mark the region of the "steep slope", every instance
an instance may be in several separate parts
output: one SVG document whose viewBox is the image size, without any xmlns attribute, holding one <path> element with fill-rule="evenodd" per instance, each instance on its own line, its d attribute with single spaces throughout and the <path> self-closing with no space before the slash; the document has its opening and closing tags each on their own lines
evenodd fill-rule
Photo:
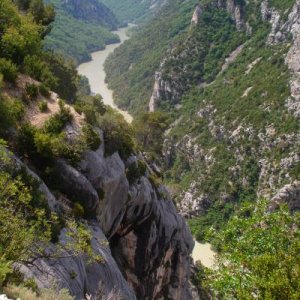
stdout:
<svg viewBox="0 0 300 300">
<path fill-rule="evenodd" d="M 55 6 L 56 14 L 55 22 L 53 23 L 51 33 L 45 38 L 45 48 L 49 50 L 53 50 L 63 55 L 69 59 L 74 59 L 76 63 L 89 60 L 91 58 L 89 53 L 98 50 L 104 49 L 105 45 L 120 41 L 119 40 L 118 36 L 110 32 L 112 30 L 117 29 L 119 23 L 113 13 L 104 5 L 97 0 L 81 1 L 69 0 L 71 1 L 65 1 L 49 0 L 48 2 Z"/>
<path fill-rule="evenodd" d="M 0 238 L 0 289 L 5 288 L 11 297 L 24 297 L 25 292 L 34 299 L 46 294 L 53 299 L 75 299 L 81 300 L 85 297 L 111 299 L 190 299 L 190 283 L 191 253 L 194 243 L 185 221 L 178 213 L 174 204 L 166 189 L 157 179 L 153 171 L 136 149 L 130 127 L 118 113 L 103 104 L 100 96 L 87 96 L 88 89 L 82 84 L 74 66 L 67 63 L 53 53 L 44 53 L 42 46 L 42 36 L 52 19 L 45 20 L 43 25 L 35 23 L 26 9 L 20 12 L 11 0 L 3 0 L 0 5 L 0 50 L 0 196 L 1 233 Z M 44 16 L 48 8 L 43 6 L 43 11 L 33 17 Z M 68 104 L 61 100 L 61 96 L 69 95 Z M 57 95 L 47 86 L 56 87 Z"/>
<path fill-rule="evenodd" d="M 148 17 L 156 11 L 168 1 L 164 0 L 149 0 L 145 1 L 137 0 L 125 0 L 121 3 L 117 0 L 101 0 L 104 4 L 112 10 L 120 21 L 125 23 L 129 22 L 133 22 L 137 20 L 142 21 L 143 19 Z"/>
<path fill-rule="evenodd" d="M 192 0 L 186 1 L 176 0 L 168 3 L 161 9 L 154 19 L 149 22 L 147 26 L 142 26 L 132 38 L 113 53 L 108 59 L 105 67 L 108 84 L 114 91 L 114 97 L 117 104 L 124 108 L 128 109 L 133 113 L 146 109 L 150 98 L 154 81 L 154 73 L 159 67 L 160 61 L 166 52 L 169 46 L 173 44 L 177 39 L 189 29 L 191 14 L 197 1 Z"/>
<path fill-rule="evenodd" d="M 203 239 L 205 231 L 212 225 L 221 228 L 243 201 L 255 201 L 260 197 L 273 198 L 279 190 L 290 190 L 290 186 L 296 186 L 299 179 L 299 159 L 298 80 L 298 41 L 299 5 L 298 1 L 213 1 L 173 2 L 177 10 L 170 5 L 165 10 L 166 18 L 154 20 L 134 36 L 131 41 L 121 47 L 107 62 L 108 81 L 115 92 L 116 98 L 120 104 L 136 113 L 141 110 L 164 111 L 173 121 L 165 136 L 163 161 L 165 181 L 177 196 L 178 206 L 184 216 L 201 216 L 191 221 L 193 231 L 198 234 L 198 239 Z M 172 29 L 172 20 L 176 20 L 176 12 L 184 8 L 189 20 L 183 22 L 185 30 L 177 32 L 173 38 L 165 34 L 161 41 L 156 32 L 164 32 L 162 26 L 164 21 L 168 22 L 167 28 Z M 290 208 L 297 208 L 298 204 L 291 195 Z M 140 49 L 138 58 L 132 59 L 134 49 Z M 159 46 L 152 50 L 151 45 L 157 42 Z M 140 40 L 146 48 L 138 48 Z M 281 196 L 287 201 L 290 196 Z M 116 68 L 117 72 L 109 71 Z"/>
</svg>

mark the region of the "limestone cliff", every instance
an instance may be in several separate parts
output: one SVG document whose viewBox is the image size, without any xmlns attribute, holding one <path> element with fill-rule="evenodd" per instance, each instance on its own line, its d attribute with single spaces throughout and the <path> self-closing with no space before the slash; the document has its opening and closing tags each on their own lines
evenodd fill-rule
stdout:
<svg viewBox="0 0 300 300">
<path fill-rule="evenodd" d="M 191 299 L 189 288 L 189 282 L 191 262 L 190 254 L 194 244 L 191 234 L 184 220 L 178 215 L 175 207 L 164 187 L 152 184 L 147 177 L 147 171 L 144 176 L 134 178 L 130 185 L 126 175 L 127 168 L 137 163 L 137 159 L 134 155 L 124 163 L 117 152 L 110 156 L 105 156 L 105 146 L 103 142 L 98 150 L 87 152 L 77 167 L 72 166 L 63 160 L 58 160 L 55 166 L 55 176 L 60 185 L 59 191 L 65 196 L 55 197 L 38 176 L 34 175 L 41 183 L 42 190 L 51 204 L 52 209 L 65 214 L 70 210 L 71 201 L 77 199 L 84 207 L 87 220 L 86 225 L 92 234 L 92 246 L 95 253 L 100 255 L 102 259 L 99 263 L 89 264 L 87 257 L 69 257 L 67 252 L 65 258 L 49 259 L 38 259 L 31 265 L 19 268 L 26 278 L 34 278 L 39 288 L 52 287 L 55 282 L 59 288 L 67 288 L 76 299 L 82 299 L 86 295 L 91 295 L 93 300 L 111 296 L 115 299 Z M 64 228 L 60 235 L 60 240 L 63 244 L 66 239 L 66 232 Z M 56 246 L 52 245 L 47 251 L 54 251 Z M 18 165 L 22 163 L 17 159 Z"/>
<path fill-rule="evenodd" d="M 194 38 L 197 34 L 197 26 L 202 27 L 198 24 L 201 20 L 203 12 L 213 8 L 225 11 L 230 15 L 238 31 L 245 30 L 250 33 L 252 28 L 245 22 L 244 13 L 245 15 L 243 2 L 232 0 L 215 0 L 217 1 L 212 1 L 208 4 L 201 4 L 197 5 L 192 16 L 191 21 L 192 30 L 187 36 L 183 44 L 170 48 L 166 56 L 162 61 L 159 70 L 155 71 L 155 76 L 153 89 L 149 104 L 149 111 L 154 111 L 162 100 L 177 104 L 180 100 L 183 94 L 196 82 L 202 82 L 206 81 L 202 77 L 198 75 L 194 79 L 189 69 L 191 63 L 190 61 L 192 57 L 199 60 L 203 56 Z M 184 65 L 180 65 L 179 61 L 183 61 Z M 172 67 L 170 71 L 170 66 Z"/>
</svg>

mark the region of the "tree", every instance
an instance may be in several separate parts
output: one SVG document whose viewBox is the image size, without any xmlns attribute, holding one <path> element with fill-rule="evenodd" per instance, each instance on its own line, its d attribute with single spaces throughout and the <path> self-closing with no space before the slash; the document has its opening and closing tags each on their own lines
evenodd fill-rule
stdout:
<svg viewBox="0 0 300 300">
<path fill-rule="evenodd" d="M 162 150 L 163 140 L 164 139 L 163 134 L 167 128 L 168 124 L 166 115 L 160 112 L 153 112 L 149 113 L 142 113 L 134 120 L 133 125 L 135 136 L 138 144 L 142 145 L 144 151 L 149 152 L 160 155 Z"/>
<path fill-rule="evenodd" d="M 276 211 L 271 213 L 267 211 L 268 205 L 267 201 L 261 201 L 256 205 L 248 205 L 243 208 L 238 215 L 232 218 L 226 227 L 221 233 L 212 233 L 222 246 L 217 261 L 216 269 L 209 272 L 207 281 L 214 294 L 214 299 L 234 299 L 245 300 L 252 299 L 277 300 L 288 299 L 293 300 L 300 299 L 300 284 L 299 280 L 300 270 L 300 214 L 296 213 L 292 215 L 289 211 L 287 207 L 283 206 Z"/>
</svg>

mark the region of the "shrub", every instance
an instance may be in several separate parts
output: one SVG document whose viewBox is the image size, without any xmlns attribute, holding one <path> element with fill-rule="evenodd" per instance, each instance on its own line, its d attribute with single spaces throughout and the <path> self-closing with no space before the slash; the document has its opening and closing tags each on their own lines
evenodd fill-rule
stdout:
<svg viewBox="0 0 300 300">
<path fill-rule="evenodd" d="M 300 267 L 299 263 L 300 257 L 300 239 L 299 235 L 300 217 L 299 213 L 291 214 L 287 207 L 279 207 L 275 212 L 267 212 L 270 202 L 264 201 L 259 201 L 255 204 L 246 204 L 237 215 L 232 218 L 228 223 L 225 229 L 219 232 L 213 231 L 211 233 L 214 238 L 218 240 L 221 246 L 221 251 L 218 255 L 217 266 L 208 275 L 208 282 L 211 290 L 215 294 L 213 298 L 220 299 L 299 299 L 300 295 L 300 290 L 299 275 Z"/>
<path fill-rule="evenodd" d="M 38 95 L 38 87 L 34 84 L 26 84 L 25 90 L 26 92 L 26 96 L 28 96 L 31 100 L 35 99 Z"/>
<path fill-rule="evenodd" d="M 11 62 L 11 61 L 4 58 L 0 58 L 0 72 L 3 76 L 3 78 L 6 82 L 7 81 L 14 83 L 16 81 L 17 77 L 17 66 Z"/>
<path fill-rule="evenodd" d="M 48 87 L 46 85 L 42 84 L 39 86 L 39 91 L 41 95 L 48 98 L 50 95 L 50 91 Z"/>
<path fill-rule="evenodd" d="M 64 106 L 63 102 L 60 102 L 60 112 L 54 115 L 49 119 L 45 122 L 44 127 L 44 132 L 54 134 L 59 134 L 63 129 L 68 122 L 71 122 L 72 119 L 72 115 L 70 111 L 67 107 Z"/>
<path fill-rule="evenodd" d="M 111 155 L 117 151 L 123 159 L 127 159 L 131 154 L 133 150 L 134 146 L 134 142 L 133 142 L 131 129 L 126 121 L 121 117 L 112 113 L 107 113 L 100 118 L 100 126 L 104 133 L 104 137 L 105 151 L 106 155 Z"/>
<path fill-rule="evenodd" d="M 42 112 L 46 112 L 48 110 L 48 106 L 47 101 L 42 101 L 38 103 L 39 110 Z"/>
<path fill-rule="evenodd" d="M 132 163 L 126 170 L 126 176 L 128 180 L 129 184 L 133 184 L 136 180 L 145 175 L 147 167 L 146 167 L 145 163 L 139 160 L 135 163 Z"/>
<path fill-rule="evenodd" d="M 33 157 L 36 155 L 36 148 L 34 139 L 36 131 L 37 131 L 35 127 L 28 123 L 22 125 L 18 133 L 18 139 L 17 146 L 18 144 L 18 149 L 23 155 L 26 154 Z"/>
<path fill-rule="evenodd" d="M 40 290 L 39 294 L 38 294 L 27 288 L 23 286 L 16 286 L 10 285 L 6 287 L 5 286 L 4 291 L 5 293 L 8 297 L 16 299 L 29 300 L 61 300 L 73 300 L 74 298 L 70 296 L 69 292 L 68 291 L 64 289 L 59 291 L 57 291 L 53 289 L 44 289 Z"/>
<path fill-rule="evenodd" d="M 87 125 L 82 128 L 82 130 L 84 135 L 84 139 L 88 148 L 94 151 L 96 151 L 99 147 L 101 144 L 101 140 L 98 133 L 93 129 L 91 125 Z"/>
<path fill-rule="evenodd" d="M 53 149 L 52 145 L 53 139 L 51 135 L 39 132 L 36 132 L 34 136 L 34 142 L 37 152 L 40 154 L 44 157 L 48 157 L 49 158 L 53 157 Z"/>
<path fill-rule="evenodd" d="M 83 207 L 79 202 L 75 202 L 74 205 L 73 209 L 72 211 L 75 217 L 77 217 L 82 218 L 85 214 L 84 208 Z"/>
</svg>

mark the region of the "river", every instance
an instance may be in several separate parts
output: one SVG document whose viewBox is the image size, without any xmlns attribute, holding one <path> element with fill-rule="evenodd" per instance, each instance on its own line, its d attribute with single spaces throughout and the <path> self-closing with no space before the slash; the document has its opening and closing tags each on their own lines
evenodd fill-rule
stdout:
<svg viewBox="0 0 300 300">
<path fill-rule="evenodd" d="M 208 268 L 213 268 L 215 260 L 215 256 L 216 254 L 212 249 L 210 244 L 208 243 L 203 244 L 198 242 L 195 239 L 195 245 L 193 250 L 192 255 L 194 262 L 199 261 L 203 264 L 202 265 Z"/>
<path fill-rule="evenodd" d="M 89 81 L 92 94 L 100 94 L 103 98 L 104 104 L 108 105 L 119 111 L 124 117 L 127 122 L 131 123 L 133 119 L 131 115 L 126 111 L 121 110 L 115 105 L 113 97 L 113 92 L 108 87 L 105 81 L 106 74 L 104 70 L 104 63 L 108 56 L 126 40 L 130 38 L 126 33 L 128 29 L 134 25 L 129 25 L 129 27 L 119 29 L 118 31 L 114 31 L 120 38 L 120 43 L 113 44 L 111 45 L 107 45 L 105 49 L 97 52 L 91 53 L 92 60 L 88 62 L 80 64 L 77 69 L 79 74 L 83 75 L 87 77 Z"/>
<path fill-rule="evenodd" d="M 117 44 L 107 45 L 104 50 L 98 51 L 91 54 L 92 60 L 88 62 L 80 64 L 77 69 L 79 74 L 83 75 L 87 77 L 89 81 L 92 94 L 100 94 L 103 98 L 103 102 L 108 105 L 119 111 L 130 124 L 133 119 L 131 115 L 128 112 L 120 110 L 114 103 L 113 94 L 112 90 L 110 90 L 105 82 L 106 75 L 104 69 L 104 63 L 110 53 L 111 53 L 125 41 L 130 38 L 126 33 L 128 29 L 131 26 L 124 28 L 118 29 L 120 30 L 113 32 L 119 35 L 121 43 L 115 43 Z M 195 246 L 193 250 L 192 256 L 195 262 L 199 260 L 205 267 L 212 268 L 214 263 L 214 257 L 215 253 L 212 251 L 210 244 L 202 244 L 196 241 L 195 242 Z"/>
</svg>

